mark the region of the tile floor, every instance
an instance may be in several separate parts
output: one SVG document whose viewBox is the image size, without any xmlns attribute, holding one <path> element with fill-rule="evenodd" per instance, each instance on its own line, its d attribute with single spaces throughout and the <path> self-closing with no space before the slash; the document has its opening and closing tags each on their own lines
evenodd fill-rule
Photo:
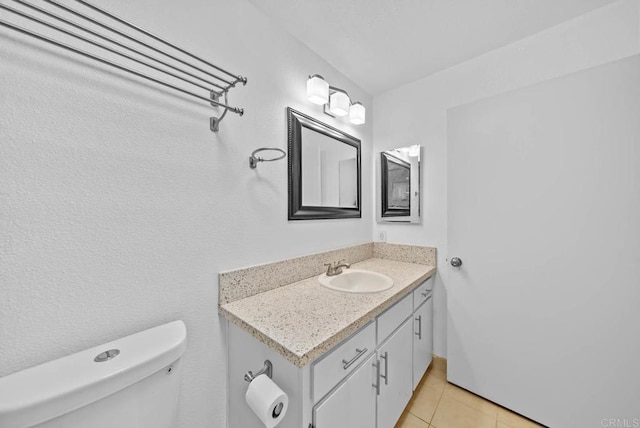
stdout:
<svg viewBox="0 0 640 428">
<path fill-rule="evenodd" d="M 434 358 L 431 366 L 416 389 L 411 399 L 395 428 L 536 428 L 542 426 L 480 397 L 473 394 L 446 381 L 446 360 L 441 358 Z"/>
</svg>

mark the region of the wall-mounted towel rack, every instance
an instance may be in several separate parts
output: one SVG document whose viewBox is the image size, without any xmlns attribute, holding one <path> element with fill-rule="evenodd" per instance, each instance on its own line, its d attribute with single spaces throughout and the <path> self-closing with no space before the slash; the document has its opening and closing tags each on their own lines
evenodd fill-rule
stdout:
<svg viewBox="0 0 640 428">
<path fill-rule="evenodd" d="M 230 72 L 158 36 L 84 0 L 73 0 L 87 9 L 69 7 L 55 0 L 40 0 L 49 5 L 55 10 L 44 8 L 25 0 L 13 0 L 20 8 L 0 4 L 0 8 L 10 12 L 13 16 L 52 30 L 55 34 L 67 36 L 82 43 L 95 47 L 102 53 L 114 54 L 127 61 L 118 62 L 82 48 L 42 34 L 1 18 L 0 24 L 11 29 L 145 79 L 224 109 L 220 116 L 210 118 L 210 129 L 215 132 L 219 130 L 219 124 L 229 110 L 242 116 L 245 111 L 241 108 L 228 105 L 228 91 L 239 83 L 246 85 L 247 78 Z M 135 31 L 138 37 L 121 30 L 88 14 L 88 10 L 96 12 L 110 22 L 115 22 Z M 163 78 L 151 76 L 146 72 L 132 68 L 133 63 L 162 74 Z M 61 11 L 80 20 L 72 20 L 53 11 Z M 192 86 L 206 91 L 203 95 L 193 92 Z M 109 35 L 98 32 L 97 27 L 109 31 Z M 165 48 L 156 47 L 151 40 L 161 43 Z M 188 89 L 178 85 L 177 81 L 189 85 Z M 140 35 L 150 40 L 140 39 Z M 166 80 L 167 75 L 174 80 Z M 71 31 L 69 27 L 81 32 Z M 134 43 L 129 45 L 124 40 Z"/>
<path fill-rule="evenodd" d="M 285 151 L 279 148 L 271 147 L 265 147 L 254 150 L 251 154 L 249 160 L 249 164 L 251 169 L 255 169 L 259 162 L 272 161 L 276 161 L 282 159 L 287 155 Z M 255 155 L 264 151 L 275 151 L 281 153 L 276 157 L 270 158 L 266 159 Z"/>
</svg>

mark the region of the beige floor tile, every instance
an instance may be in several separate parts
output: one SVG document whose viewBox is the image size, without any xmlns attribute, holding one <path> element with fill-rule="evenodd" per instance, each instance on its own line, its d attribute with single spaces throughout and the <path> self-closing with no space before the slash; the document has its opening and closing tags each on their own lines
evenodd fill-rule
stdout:
<svg viewBox="0 0 640 428">
<path fill-rule="evenodd" d="M 411 400 L 405 410 L 427 422 L 430 422 L 442 395 L 444 388 L 434 388 L 426 384 L 418 387 L 415 392 Z"/>
<path fill-rule="evenodd" d="M 428 385 L 433 387 L 444 388 L 447 383 L 445 374 L 440 372 L 435 371 L 430 368 L 425 374 L 420 382 Z"/>
<path fill-rule="evenodd" d="M 451 398 L 443 396 L 438 405 L 433 418 L 431 421 L 431 426 L 437 428 L 495 428 L 496 424 L 496 416 L 490 416 L 483 413 L 457 401 Z"/>
<path fill-rule="evenodd" d="M 447 380 L 446 375 L 442 373 L 438 373 L 434 372 L 431 368 L 428 369 L 418 384 L 416 390 L 420 389 L 421 386 L 426 385 L 431 386 L 435 388 L 440 388 L 444 389 L 447 384 Z"/>
<path fill-rule="evenodd" d="M 395 426 L 395 428 L 429 428 L 429 424 L 419 418 L 408 412 L 405 412 L 401 417 L 398 422 Z"/>
<path fill-rule="evenodd" d="M 447 359 L 435 356 L 434 355 L 431 365 L 432 368 L 440 372 L 446 373 L 447 369 Z"/>
<path fill-rule="evenodd" d="M 538 424 L 518 414 L 501 407 L 499 407 L 497 413 L 497 418 L 499 422 L 508 428 L 539 428 L 544 426 L 539 424 Z"/>
<path fill-rule="evenodd" d="M 432 368 L 431 367 L 430 372 L 431 375 L 439 378 L 445 380 L 447 379 L 446 371 L 441 370 L 436 368 Z"/>
<path fill-rule="evenodd" d="M 431 377 L 424 380 L 423 386 L 427 386 L 436 389 L 441 391 L 439 392 L 443 392 L 446 386 L 447 382 L 440 379 Z"/>
<path fill-rule="evenodd" d="M 453 384 L 447 384 L 445 388 L 443 396 L 451 398 L 460 402 L 472 408 L 490 416 L 496 417 L 499 406 L 487 400 Z"/>
<path fill-rule="evenodd" d="M 497 428 L 515 428 L 511 426 L 506 424 L 506 423 L 499 421 L 498 420 L 496 427 Z M 538 426 L 540 425 L 535 425 Z"/>
</svg>

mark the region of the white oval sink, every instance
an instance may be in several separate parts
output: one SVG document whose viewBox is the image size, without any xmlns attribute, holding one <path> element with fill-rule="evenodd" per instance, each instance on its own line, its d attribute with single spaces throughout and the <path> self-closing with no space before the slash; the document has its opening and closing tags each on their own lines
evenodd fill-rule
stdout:
<svg viewBox="0 0 640 428">
<path fill-rule="evenodd" d="M 327 276 L 326 273 L 319 276 L 318 279 L 321 285 L 334 290 L 352 293 L 376 293 L 390 289 L 393 285 L 393 280 L 387 276 L 376 272 L 354 269 L 343 269 L 343 273 L 333 276 Z"/>
</svg>

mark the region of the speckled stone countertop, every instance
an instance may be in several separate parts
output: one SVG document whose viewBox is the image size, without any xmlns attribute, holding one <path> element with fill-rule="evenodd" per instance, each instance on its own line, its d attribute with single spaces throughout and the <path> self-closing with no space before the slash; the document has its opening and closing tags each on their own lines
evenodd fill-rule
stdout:
<svg viewBox="0 0 640 428">
<path fill-rule="evenodd" d="M 417 286 L 436 272 L 435 266 L 424 265 L 376 258 L 372 258 L 352 264 L 353 268 L 368 270 L 385 274 L 393 279 L 395 285 L 390 289 L 380 293 L 368 294 L 354 294 L 331 290 L 322 286 L 316 276 L 220 306 L 219 310 L 222 315 L 297 366 L 302 367 L 318 358 L 408 294 Z"/>
</svg>

